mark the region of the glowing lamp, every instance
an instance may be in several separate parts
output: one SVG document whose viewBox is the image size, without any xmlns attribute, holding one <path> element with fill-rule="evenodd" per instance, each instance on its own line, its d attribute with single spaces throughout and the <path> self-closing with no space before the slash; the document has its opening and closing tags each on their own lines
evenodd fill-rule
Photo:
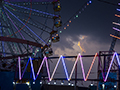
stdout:
<svg viewBox="0 0 120 90">
<path fill-rule="evenodd" d="M 62 83 L 61 81 L 61 85 L 64 85 L 63 81 Z"/>
<path fill-rule="evenodd" d="M 36 51 L 39 52 L 39 50 Z"/>
<path fill-rule="evenodd" d="M 66 27 L 63 28 L 66 29 Z"/>
<path fill-rule="evenodd" d="M 48 85 L 50 85 L 50 82 L 48 82 Z"/>
<path fill-rule="evenodd" d="M 115 88 L 118 86 L 114 85 L 114 89 Z"/>
<path fill-rule="evenodd" d="M 13 82 L 13 86 L 14 85 L 17 83 Z"/>
<path fill-rule="evenodd" d="M 74 84 L 71 84 L 71 86 L 74 86 Z"/>
<path fill-rule="evenodd" d="M 68 84 L 69 85 L 71 85 L 70 81 Z"/>
<path fill-rule="evenodd" d="M 105 84 L 102 84 L 102 88 L 104 89 L 105 88 Z"/>
<path fill-rule="evenodd" d="M 92 1 L 89 1 L 89 3 L 92 3 Z"/>
<path fill-rule="evenodd" d="M 56 82 L 53 83 L 56 84 Z"/>
<path fill-rule="evenodd" d="M 40 81 L 40 84 L 42 84 L 42 81 Z"/>
<path fill-rule="evenodd" d="M 69 23 L 71 23 L 71 20 L 69 20 Z"/>
<path fill-rule="evenodd" d="M 30 85 L 30 82 L 26 82 L 27 85 Z"/>
<path fill-rule="evenodd" d="M 92 82 L 91 85 L 92 86 L 93 86 Z"/>
<path fill-rule="evenodd" d="M 75 16 L 78 17 L 78 15 Z"/>
<path fill-rule="evenodd" d="M 35 84 L 35 82 L 32 83 Z"/>
<path fill-rule="evenodd" d="M 48 41 L 51 42 L 51 40 Z"/>
</svg>

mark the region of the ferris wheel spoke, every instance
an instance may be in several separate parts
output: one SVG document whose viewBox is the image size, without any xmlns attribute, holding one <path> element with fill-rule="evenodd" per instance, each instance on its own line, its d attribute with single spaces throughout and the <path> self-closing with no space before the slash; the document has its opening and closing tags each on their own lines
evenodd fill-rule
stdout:
<svg viewBox="0 0 120 90">
<path fill-rule="evenodd" d="M 49 34 L 51 33 L 42 29 L 44 28 L 41 28 L 34 23 L 33 23 L 29 21 L 28 24 L 32 25 L 37 28 L 42 30 L 41 34 L 42 36 L 43 31 L 48 33 Z M 24 22 L 26 22 L 26 20 L 19 19 L 22 20 Z M 42 38 L 39 34 L 39 37 L 41 37 L 41 40 Z M 36 39 L 37 41 L 39 40 L 37 39 Z M 45 40 L 44 39 L 44 41 L 45 41 Z"/>
<path fill-rule="evenodd" d="M 13 25 L 15 27 L 17 31 L 19 30 L 12 20 L 9 15 L 5 12 L 7 16 Z M 20 36 L 24 39 L 26 38 L 21 34 L 23 33 L 19 32 Z"/>
<path fill-rule="evenodd" d="M 20 43 L 15 43 L 13 42 L 11 46 L 9 44 L 9 47 L 15 47 L 15 49 L 14 49 L 17 53 L 18 54 L 23 53 L 21 48 L 19 44 Z M 12 28 L 11 26 L 11 30 L 13 34 L 14 33 Z M 16 38 L 18 37 L 14 34 L 14 37 Z M 6 35 L 5 34 L 5 36 L 6 36 Z"/>
<path fill-rule="evenodd" d="M 16 10 L 14 8 L 9 6 L 6 4 L 3 5 L 10 9 L 14 11 Z"/>
<path fill-rule="evenodd" d="M 14 42 L 15 48 L 18 53 L 18 54 L 21 52 L 23 54 L 22 48 L 21 48 L 19 43 L 16 44 Z M 15 35 L 13 30 L 11 26 L 11 30 L 14 35 L 15 38 L 17 38 L 16 34 Z M 27 50 L 23 44 L 24 48 Z M 10 17 L 9 17 L 9 20 L 10 20 Z M 9 24 L 12 24 L 12 23 L 9 23 Z M 16 27 L 14 23 L 14 26 Z M 18 52 L 20 50 L 20 52 Z M 19 50 L 18 50 L 19 47 Z M 16 28 L 16 29 L 18 29 Z M 17 47 L 17 46 L 19 46 Z M 7 15 L 7 14 L 6 14 Z M 12 26 L 12 25 L 11 25 Z M 11 34 L 11 33 L 10 33 Z M 22 37 L 22 36 L 21 36 Z M 24 38 L 25 39 L 25 38 Z"/>
<path fill-rule="evenodd" d="M 10 42 L 6 42 L 8 47 L 9 48 L 5 50 L 10 50 L 11 54 L 14 55 L 13 49 L 12 49 L 10 44 L 8 43 Z M 3 34 L 6 35 L 6 34 L 3 29 Z M 5 53 L 4 51 L 3 53 Z"/>
<path fill-rule="evenodd" d="M 4 6 L 3 5 L 4 9 L 5 9 L 13 16 L 21 23 L 24 25 L 25 25 L 26 28 L 30 30 L 33 34 L 43 42 L 46 44 L 48 44 L 40 38 L 35 32 L 26 25 L 24 24 L 26 23 L 24 23 L 19 19 L 11 12 Z"/>
<path fill-rule="evenodd" d="M 43 29 L 45 30 L 46 29 L 47 17 L 46 20 L 45 20 Z M 39 36 L 42 37 L 43 32 L 43 30 Z M 46 10 L 45 11 L 47 12 L 48 5 L 46 5 Z"/>
<path fill-rule="evenodd" d="M 1 43 L 2 51 L 5 52 L 4 43 L 2 40 Z M 3 29 L 4 28 L 0 27 L 0 33 L 2 37 L 3 35 Z M 1 22 L 0 25 L 2 26 Z M 5 57 L 5 54 L 4 55 Z"/>
<path fill-rule="evenodd" d="M 21 8 L 28 10 L 31 10 L 35 12 L 44 14 L 52 16 L 58 16 L 47 12 L 40 11 L 35 9 L 32 9 L 27 7 L 21 6 L 14 4 L 6 2 L 4 3 L 10 5 L 11 5 Z"/>
<path fill-rule="evenodd" d="M 8 24 L 6 23 L 10 21 L 6 20 L 5 16 L 6 15 L 2 14 L 3 20 L 6 25 L 8 25 L 11 23 Z M 12 54 L 15 54 L 12 49 L 9 43 L 7 41 L 7 44 Z M 6 30 L 2 30 L 4 31 L 4 36 L 6 36 L 7 35 L 5 31 Z M 10 32 L 9 28 L 6 29 L 8 29 L 8 33 L 12 34 L 11 33 L 11 30 Z M 16 45 L 15 42 L 14 44 Z M 6 50 L 8 50 L 7 48 Z M 8 27 L 9 27 L 10 26 L 8 26 Z"/>
<path fill-rule="evenodd" d="M 20 30 L 18 28 L 14 23 L 8 14 L 5 12 L 7 16 L 12 23 L 10 24 L 13 24 L 14 27 L 18 30 Z M 23 38 L 25 41 L 25 38 L 20 31 L 19 33 L 22 39 Z M 19 44 L 18 45 L 19 48 L 21 53 L 23 54 L 23 52 Z M 27 50 L 25 46 L 23 45 L 25 49 L 26 50 Z M 18 37 L 14 34 L 16 38 Z M 11 26 L 12 26 L 13 25 L 11 25 Z M 13 31 L 13 33 L 14 33 L 14 32 Z"/>
<path fill-rule="evenodd" d="M 34 16 L 46 18 L 51 19 L 53 19 L 53 16 L 41 14 L 33 12 L 31 12 L 31 15 Z M 27 14 L 29 14 L 29 12 L 24 10 L 25 11 L 20 10 L 16 10 L 16 12 Z"/>
<path fill-rule="evenodd" d="M 23 48 L 24 46 L 24 50 L 28 51 L 27 50 L 27 49 L 24 44 L 20 45 L 18 42 L 17 45 L 19 50 L 20 49 L 22 55 L 23 53 L 22 47 Z M 11 29 L 14 34 L 14 37 L 17 38 L 17 36 L 14 32 L 13 29 Z M 25 39 L 24 38 L 24 40 L 25 40 Z M 16 44 L 15 43 L 15 45 L 16 45 Z M 17 51 L 18 51 L 18 50 L 17 49 Z"/>
<path fill-rule="evenodd" d="M 30 18 L 31 21 L 30 21 L 27 23 L 37 28 L 42 30 L 43 31 L 47 33 L 51 33 L 50 32 L 44 29 L 42 28 L 44 27 L 39 27 L 41 26 L 36 24 L 38 23 L 33 22 L 36 20 L 33 20 Z M 43 24 L 39 23 L 40 24 L 46 27 L 52 31 L 53 30 L 49 27 Z M 22 20 L 24 22 L 28 21 L 27 20 L 19 19 Z"/>
<path fill-rule="evenodd" d="M 38 22 L 34 20 L 32 20 L 32 18 L 30 18 L 29 22 L 27 23 L 34 26 L 33 26 L 42 30 L 41 34 L 38 36 L 42 38 L 43 30 L 44 32 L 47 32 L 43 29 L 45 27 L 46 30 L 46 27 L 48 28 L 51 29 L 51 31 L 49 32 L 47 31 L 48 34 L 50 34 L 50 32 L 52 31 L 52 29 L 45 25 L 44 26 L 43 28 L 41 27 L 41 28 L 39 27 L 39 25 L 36 24 L 35 22 Z M 22 20 L 23 22 L 26 22 L 26 20 L 19 19 Z M 30 20 L 32 20 L 32 22 L 30 22 Z M 47 39 L 43 40 L 46 41 Z M 34 22 L 34 23 L 33 22 Z M 38 40 L 38 39 L 37 39 Z"/>
<path fill-rule="evenodd" d="M 26 29 L 22 29 L 23 32 L 25 33 L 35 41 L 38 43 L 39 41 L 36 39 L 34 37 L 29 31 L 28 33 Z M 14 21 L 16 26 L 20 28 L 22 27 L 20 26 Z"/>
</svg>

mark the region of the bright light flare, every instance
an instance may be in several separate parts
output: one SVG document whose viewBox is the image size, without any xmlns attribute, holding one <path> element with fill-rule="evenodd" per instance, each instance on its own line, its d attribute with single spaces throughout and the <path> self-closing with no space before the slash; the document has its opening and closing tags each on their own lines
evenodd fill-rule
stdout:
<svg viewBox="0 0 120 90">
<path fill-rule="evenodd" d="M 120 23 L 113 22 L 113 24 L 120 26 Z"/>
<path fill-rule="evenodd" d="M 115 38 L 120 39 L 120 37 L 118 37 L 114 35 L 110 34 L 110 36 Z"/>
</svg>

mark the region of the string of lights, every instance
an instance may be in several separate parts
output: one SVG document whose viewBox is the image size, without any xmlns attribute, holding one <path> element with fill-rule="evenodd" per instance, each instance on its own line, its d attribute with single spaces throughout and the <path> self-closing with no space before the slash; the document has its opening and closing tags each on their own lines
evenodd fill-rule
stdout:
<svg viewBox="0 0 120 90">
<path fill-rule="evenodd" d="M 72 22 L 72 19 L 75 19 L 79 17 L 79 16 L 87 7 L 88 6 L 93 2 L 91 0 L 86 2 L 85 3 L 77 12 L 76 12 L 63 24 L 61 25 L 63 26 L 58 29 L 59 30 L 63 27 L 64 30 L 68 28 L 66 27 L 69 27 Z M 62 32 L 61 30 L 60 33 Z"/>
<path fill-rule="evenodd" d="M 33 76 L 33 79 L 36 80 L 42 68 L 44 61 L 46 64 L 48 77 L 50 82 L 51 81 L 52 81 L 56 71 L 58 67 L 60 61 L 62 60 L 62 62 L 64 69 L 66 77 L 67 80 L 70 81 L 74 71 L 75 67 L 78 62 L 79 59 L 80 61 L 81 67 L 84 81 L 87 81 L 90 74 L 91 70 L 93 66 L 97 56 L 98 56 L 98 53 L 96 53 L 91 64 L 87 74 L 85 77 L 85 73 L 83 63 L 82 57 L 80 53 L 79 53 L 75 62 L 73 66 L 72 70 L 70 74 L 70 76 L 68 76 L 68 73 L 66 65 L 64 60 L 64 56 L 61 55 L 58 60 L 51 76 L 50 78 L 50 72 L 48 66 L 49 68 L 47 58 L 46 56 L 44 57 L 42 62 L 39 68 L 36 77 L 35 74 L 33 64 L 31 56 L 28 61 L 30 60 L 31 68 Z M 108 69 L 107 72 L 106 76 L 102 76 L 106 78 L 103 78 L 104 82 L 106 82 L 110 71 L 112 65 L 115 57 L 115 55 L 119 66 L 120 66 L 120 61 L 117 53 L 115 51 L 114 53 Z M 19 67 L 19 79 L 21 80 L 22 79 L 23 75 L 22 73 L 22 77 L 21 76 L 21 72 L 20 68 L 21 70 L 20 65 L 20 57 L 18 57 L 19 63 L 18 61 L 19 65 L 18 63 Z M 27 64 L 24 71 L 23 74 L 24 73 L 28 64 Z"/>
<path fill-rule="evenodd" d="M 35 32 L 26 25 L 25 24 L 26 23 L 24 23 L 18 18 L 10 11 L 4 6 L 3 7 L 13 16 L 20 22 L 24 25 L 25 25 L 26 28 L 28 29 L 37 37 L 43 42 L 46 44 L 47 44 L 44 40 L 39 37 Z"/>
<path fill-rule="evenodd" d="M 29 8 L 22 6 L 21 6 L 14 4 L 6 2 L 4 3 L 10 5 L 15 6 L 21 8 L 28 9 L 26 10 L 31 10 L 38 13 L 46 14 L 47 15 L 56 16 L 56 15 L 45 12 L 34 9 Z"/>
</svg>

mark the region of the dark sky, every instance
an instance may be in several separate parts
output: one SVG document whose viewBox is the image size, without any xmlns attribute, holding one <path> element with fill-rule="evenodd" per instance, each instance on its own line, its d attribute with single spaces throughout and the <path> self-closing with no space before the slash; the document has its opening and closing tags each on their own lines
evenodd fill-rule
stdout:
<svg viewBox="0 0 120 90">
<path fill-rule="evenodd" d="M 115 25 L 112 24 L 113 21 L 118 22 L 119 22 L 119 18 L 115 17 L 115 14 L 120 14 L 116 9 L 119 6 L 112 5 L 107 3 L 101 2 L 97 0 L 92 0 L 92 1 L 91 5 L 87 6 L 87 7 L 81 14 L 77 14 L 80 16 L 78 18 L 74 19 L 74 16 L 71 20 L 72 22 L 69 27 L 65 30 L 63 28 L 59 29 L 62 30 L 62 34 L 60 34 L 60 42 L 58 42 L 52 45 L 54 51 L 54 55 L 52 56 L 58 56 L 62 55 L 71 56 L 79 54 L 77 53 L 88 54 L 92 55 L 95 54 L 97 51 L 99 54 L 99 51 L 108 51 L 110 47 L 110 45 L 112 41 L 112 37 L 110 37 L 110 34 L 115 34 L 115 31 L 111 28 Z M 82 5 L 88 0 L 61 0 L 61 7 L 62 5 L 61 15 L 63 23 L 67 21 L 74 13 L 82 7 Z M 83 61 L 85 69 L 85 73 L 87 74 L 87 72 L 91 63 L 93 58 L 83 58 Z M 74 59 L 70 59 L 66 62 L 68 69 L 69 73 L 70 72 L 72 68 L 74 61 Z M 97 79 L 97 62 L 95 62 L 92 72 L 95 72 L 95 74 L 90 76 L 90 78 L 94 78 L 95 76 Z M 119 53 L 120 49 L 119 48 L 120 41 L 118 39 L 117 41 L 114 49 Z M 80 40 L 81 46 L 86 52 L 84 53 L 81 51 L 77 44 Z M 116 4 L 120 1 L 118 0 L 104 0 Z M 78 70 L 81 75 L 77 75 L 80 77 L 82 77 L 82 75 L 80 65 L 79 66 L 80 71 Z M 54 67 L 55 62 L 51 63 Z M 60 71 L 63 73 L 64 73 L 64 71 Z M 60 67 L 62 68 L 62 64 Z"/>
<path fill-rule="evenodd" d="M 60 42 L 56 43 L 61 47 L 66 47 L 70 49 L 73 45 L 72 42 L 66 41 L 66 38 L 71 38 L 73 42 L 77 42 L 81 40 L 79 38 L 81 34 L 87 36 L 87 38 L 85 38 L 86 42 L 96 43 L 98 44 L 100 48 L 105 45 L 107 45 L 108 46 L 104 48 L 104 52 L 105 51 L 109 50 L 110 45 L 112 41 L 112 37 L 111 39 L 110 34 L 114 34 L 116 32 L 112 29 L 113 25 L 112 22 L 114 21 L 118 22 L 118 18 L 113 15 L 115 14 L 119 14 L 120 12 L 119 12 L 115 9 L 119 6 L 117 6 L 110 4 L 98 1 L 99 0 L 92 0 L 92 3 L 85 9 L 84 10 L 81 14 L 77 14 L 80 16 L 78 18 L 74 19 L 74 16 L 71 20 L 72 22 L 69 27 L 68 26 L 66 30 L 65 31 L 62 27 L 62 34 L 60 36 Z M 61 13 L 63 23 L 67 21 L 74 13 L 80 9 L 87 0 L 69 0 L 69 2 L 66 0 L 61 0 L 61 4 L 62 8 Z M 119 0 L 109 0 L 109 2 L 116 4 L 117 4 Z M 99 50 L 97 52 L 101 50 L 99 48 Z M 55 45 L 56 47 L 56 44 L 52 44 Z M 81 42 L 82 44 L 82 39 Z M 90 53 L 93 54 L 95 53 Z M 108 0 L 104 0 L 106 1 Z M 84 46 L 86 45 L 82 45 Z M 87 47 L 83 47 L 85 48 Z"/>
</svg>

